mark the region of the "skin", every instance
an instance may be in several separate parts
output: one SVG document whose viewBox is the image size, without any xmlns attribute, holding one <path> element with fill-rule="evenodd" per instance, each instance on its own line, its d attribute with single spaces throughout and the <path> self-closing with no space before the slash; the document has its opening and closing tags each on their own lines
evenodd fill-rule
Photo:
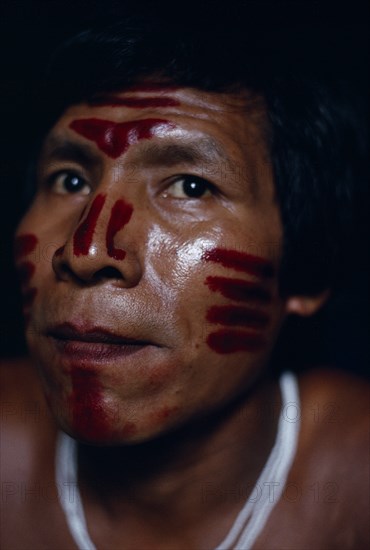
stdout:
<svg viewBox="0 0 370 550">
<path fill-rule="evenodd" d="M 33 362 L 38 366 L 43 392 L 28 366 L 18 367 L 28 381 L 20 402 L 27 400 L 27 389 L 44 411 L 45 396 L 58 425 L 79 440 L 79 478 L 90 534 L 98 547 L 120 548 L 203 549 L 215 547 L 225 537 L 244 501 L 220 497 L 218 489 L 201 498 L 203 487 L 252 487 L 274 445 L 280 400 L 279 386 L 266 367 L 283 321 L 290 312 L 309 315 L 318 309 L 326 296 L 292 296 L 283 300 L 278 294 L 278 277 L 282 248 L 282 227 L 266 142 L 266 119 L 262 100 L 246 95 L 210 94 L 182 89 L 161 92 L 169 101 L 149 102 L 142 108 L 143 91 L 137 90 L 118 94 L 119 101 L 93 105 L 83 104 L 69 107 L 48 135 L 39 159 L 37 196 L 17 230 L 17 236 L 35 235 L 37 249 L 23 251 L 17 265 L 30 261 L 35 266 L 25 284 L 36 289 L 32 303 L 26 303 L 27 337 Z M 362 384 L 334 375 L 338 385 L 333 391 L 331 374 L 306 376 L 300 382 L 303 416 L 298 453 L 288 481 L 301 488 L 310 484 L 341 483 L 342 497 L 350 508 L 355 490 L 339 478 L 350 447 L 360 458 L 359 471 L 364 470 L 365 396 Z M 318 526 L 325 525 L 333 510 L 322 502 L 314 506 L 307 495 L 294 504 L 287 498 L 278 503 L 255 548 L 317 547 Z M 169 121 L 148 139 L 133 140 L 117 158 L 107 154 L 107 149 L 78 132 L 75 122 L 95 118 L 120 125 L 152 119 Z M 31 431 L 24 430 L 25 478 L 30 485 L 41 478 L 53 488 L 53 451 L 57 426 L 47 411 Z M 52 335 L 55 326 L 67 322 L 82 330 L 98 327 L 115 332 L 119 336 L 151 343 L 131 353 L 106 357 L 112 346 L 90 342 L 88 360 L 72 347 L 67 355 Z M 47 524 L 35 535 L 31 525 L 45 511 L 43 499 L 32 507 L 27 499 L 8 497 L 9 509 L 30 526 L 24 530 L 35 548 L 48 547 L 56 532 L 60 548 L 74 548 L 57 502 L 52 497 Z M 325 431 L 308 413 L 314 402 L 319 408 L 333 401 L 343 404 L 345 413 L 331 431 L 331 453 L 325 454 Z M 227 329 L 259 336 L 263 344 L 247 349 L 221 351 L 211 344 L 210 336 Z M 269 276 L 211 260 L 220 249 L 247 256 L 269 266 Z M 362 541 L 357 523 L 347 534 L 348 543 L 336 537 L 346 506 L 335 504 L 338 518 L 321 539 L 324 545 L 338 539 L 338 547 L 351 547 L 353 540 Z M 184 193 L 183 174 L 204 178 L 211 184 L 199 198 L 190 198 Z M 90 157 L 82 163 L 71 157 L 56 158 L 56 141 L 75 145 Z M 86 249 L 74 246 L 87 217 L 95 218 Z M 191 159 L 183 153 L 174 160 L 169 147 L 195 145 L 202 158 Z M 83 178 L 79 193 L 66 193 L 65 171 Z M 10 438 L 21 421 L 17 414 L 6 416 L 5 433 Z M 311 515 L 310 530 L 294 527 L 297 515 Z M 7 460 L 7 479 L 15 479 L 15 455 Z M 245 294 L 230 294 L 230 284 L 234 279 Z M 248 285 L 265 298 L 246 297 L 245 289 Z M 91 214 L 93 203 L 101 196 L 97 215 Z M 339 460 L 341 440 L 345 442 L 344 458 Z M 124 223 L 115 220 L 117 210 L 123 212 Z M 15 548 L 26 547 L 19 534 Z M 6 530 L 4 539 L 9 548 L 10 536 Z M 354 421 L 359 432 L 353 435 Z M 318 379 L 323 389 L 318 393 Z"/>
</svg>

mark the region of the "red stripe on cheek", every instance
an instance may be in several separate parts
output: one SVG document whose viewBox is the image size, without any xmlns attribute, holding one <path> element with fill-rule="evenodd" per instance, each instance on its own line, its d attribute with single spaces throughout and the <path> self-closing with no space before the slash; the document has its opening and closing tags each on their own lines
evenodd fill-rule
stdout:
<svg viewBox="0 0 370 550">
<path fill-rule="evenodd" d="M 23 304 L 25 308 L 26 308 L 30 307 L 33 303 L 35 298 L 36 298 L 37 293 L 37 289 L 33 287 L 28 289 L 23 293 Z"/>
<path fill-rule="evenodd" d="M 256 334 L 243 331 L 239 331 L 230 329 L 222 329 L 208 335 L 207 340 L 208 346 L 214 351 L 220 354 L 226 354 L 244 351 L 253 352 L 257 352 L 264 348 L 265 344 L 265 340 L 260 334 Z"/>
<path fill-rule="evenodd" d="M 117 200 L 112 209 L 111 214 L 107 229 L 106 240 L 107 251 L 109 256 L 117 260 L 124 260 L 126 253 L 124 250 L 120 249 L 114 247 L 114 238 L 117 233 L 128 223 L 131 217 L 133 210 L 132 206 L 123 200 Z"/>
<path fill-rule="evenodd" d="M 219 248 L 215 248 L 215 249 L 205 252 L 203 256 L 204 261 L 218 263 L 225 267 L 234 269 L 238 271 L 242 271 L 247 273 L 261 277 L 272 277 L 274 274 L 274 270 L 271 262 L 267 261 L 266 259 L 237 251 Z"/>
<path fill-rule="evenodd" d="M 206 318 L 210 323 L 221 324 L 231 326 L 239 325 L 246 326 L 253 328 L 265 328 L 269 321 L 269 317 L 264 313 L 254 309 L 234 306 L 213 306 L 208 310 Z"/>
<path fill-rule="evenodd" d="M 31 262 L 23 262 L 18 266 L 17 267 L 17 274 L 19 281 L 22 286 L 25 286 L 29 284 L 31 279 L 34 274 L 35 270 L 35 265 Z"/>
<path fill-rule="evenodd" d="M 33 234 L 24 234 L 16 237 L 14 241 L 14 256 L 16 260 L 17 260 L 29 254 L 34 251 L 37 245 L 38 241 L 37 237 Z"/>
<path fill-rule="evenodd" d="M 87 255 L 91 245 L 97 221 L 103 207 L 106 199 L 105 195 L 97 195 L 93 202 L 85 219 L 77 228 L 73 240 L 73 248 L 75 256 Z"/>
<path fill-rule="evenodd" d="M 117 158 L 125 152 L 129 146 L 139 142 L 141 140 L 147 140 L 152 138 L 159 127 L 164 127 L 168 129 L 176 127 L 175 124 L 163 119 L 146 119 L 121 123 L 116 123 L 111 121 L 95 118 L 83 119 L 75 120 L 70 123 L 70 128 L 87 139 L 93 141 L 99 149 L 112 158 Z"/>
<path fill-rule="evenodd" d="M 238 279 L 213 276 L 206 277 L 205 283 L 211 291 L 218 292 L 223 296 L 230 299 L 238 301 L 259 301 L 265 303 L 269 303 L 271 300 L 271 293 L 255 283 Z"/>
</svg>

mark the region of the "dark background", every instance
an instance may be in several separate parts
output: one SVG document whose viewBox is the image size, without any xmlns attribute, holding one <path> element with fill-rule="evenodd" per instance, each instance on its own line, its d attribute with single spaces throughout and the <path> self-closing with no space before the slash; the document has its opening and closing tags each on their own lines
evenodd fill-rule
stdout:
<svg viewBox="0 0 370 550">
<path fill-rule="evenodd" d="M 12 261 L 12 235 L 23 210 L 22 191 L 28 155 L 33 142 L 33 103 L 37 83 L 49 54 L 61 40 L 89 24 L 89 22 L 110 12 L 131 12 L 133 7 L 127 2 L 38 0 L 29 1 L 2 0 L 0 36 L 1 44 L 1 126 L 1 220 L 2 224 L 0 256 L 2 292 L 0 326 L 0 357 L 20 355 L 25 352 L 22 333 L 21 308 Z M 269 13 L 274 24 L 284 26 L 287 31 L 300 35 L 302 30 L 322 40 L 323 58 L 330 58 L 335 71 L 350 82 L 354 90 L 354 101 L 364 101 L 369 92 L 369 13 L 368 2 L 329 3 L 320 1 L 268 2 L 212 2 L 199 0 L 195 2 L 140 2 L 142 8 L 153 5 L 177 12 L 179 17 L 192 10 L 194 18 L 206 15 L 210 10 L 243 12 L 245 4 L 255 4 L 261 26 Z M 368 247 L 365 218 L 358 221 L 358 236 L 354 245 L 358 251 L 358 261 L 353 267 L 344 289 L 333 297 L 326 308 L 314 319 L 295 322 L 289 337 L 290 356 L 286 360 L 292 363 L 329 363 L 367 376 L 369 328 L 368 287 L 369 272 L 367 263 Z M 368 124 L 367 115 L 364 111 L 364 124 Z"/>
</svg>

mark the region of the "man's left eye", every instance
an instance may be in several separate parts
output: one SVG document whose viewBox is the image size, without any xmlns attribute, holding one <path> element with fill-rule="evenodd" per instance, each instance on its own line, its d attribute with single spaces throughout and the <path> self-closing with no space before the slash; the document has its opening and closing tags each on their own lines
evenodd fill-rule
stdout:
<svg viewBox="0 0 370 550">
<path fill-rule="evenodd" d="M 61 171 L 49 177 L 49 186 L 55 193 L 60 194 L 80 194 L 85 195 L 89 194 L 91 190 L 85 179 L 75 172 L 65 171 Z"/>
<path fill-rule="evenodd" d="M 183 175 L 185 176 L 180 176 L 168 187 L 164 193 L 164 196 L 169 196 L 174 198 L 183 199 L 202 198 L 206 196 L 210 196 L 214 187 L 211 183 L 201 177 L 189 175 Z"/>
</svg>

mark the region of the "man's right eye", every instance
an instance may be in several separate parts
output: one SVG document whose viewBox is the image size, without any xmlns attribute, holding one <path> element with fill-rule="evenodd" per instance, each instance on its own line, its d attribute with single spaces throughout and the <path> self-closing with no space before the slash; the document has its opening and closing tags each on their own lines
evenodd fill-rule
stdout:
<svg viewBox="0 0 370 550">
<path fill-rule="evenodd" d="M 76 173 L 64 171 L 61 171 L 57 173 L 52 175 L 48 178 L 48 187 L 54 192 L 58 194 L 78 194 L 88 195 L 91 191 L 91 187 L 87 184 L 86 180 Z"/>
</svg>

